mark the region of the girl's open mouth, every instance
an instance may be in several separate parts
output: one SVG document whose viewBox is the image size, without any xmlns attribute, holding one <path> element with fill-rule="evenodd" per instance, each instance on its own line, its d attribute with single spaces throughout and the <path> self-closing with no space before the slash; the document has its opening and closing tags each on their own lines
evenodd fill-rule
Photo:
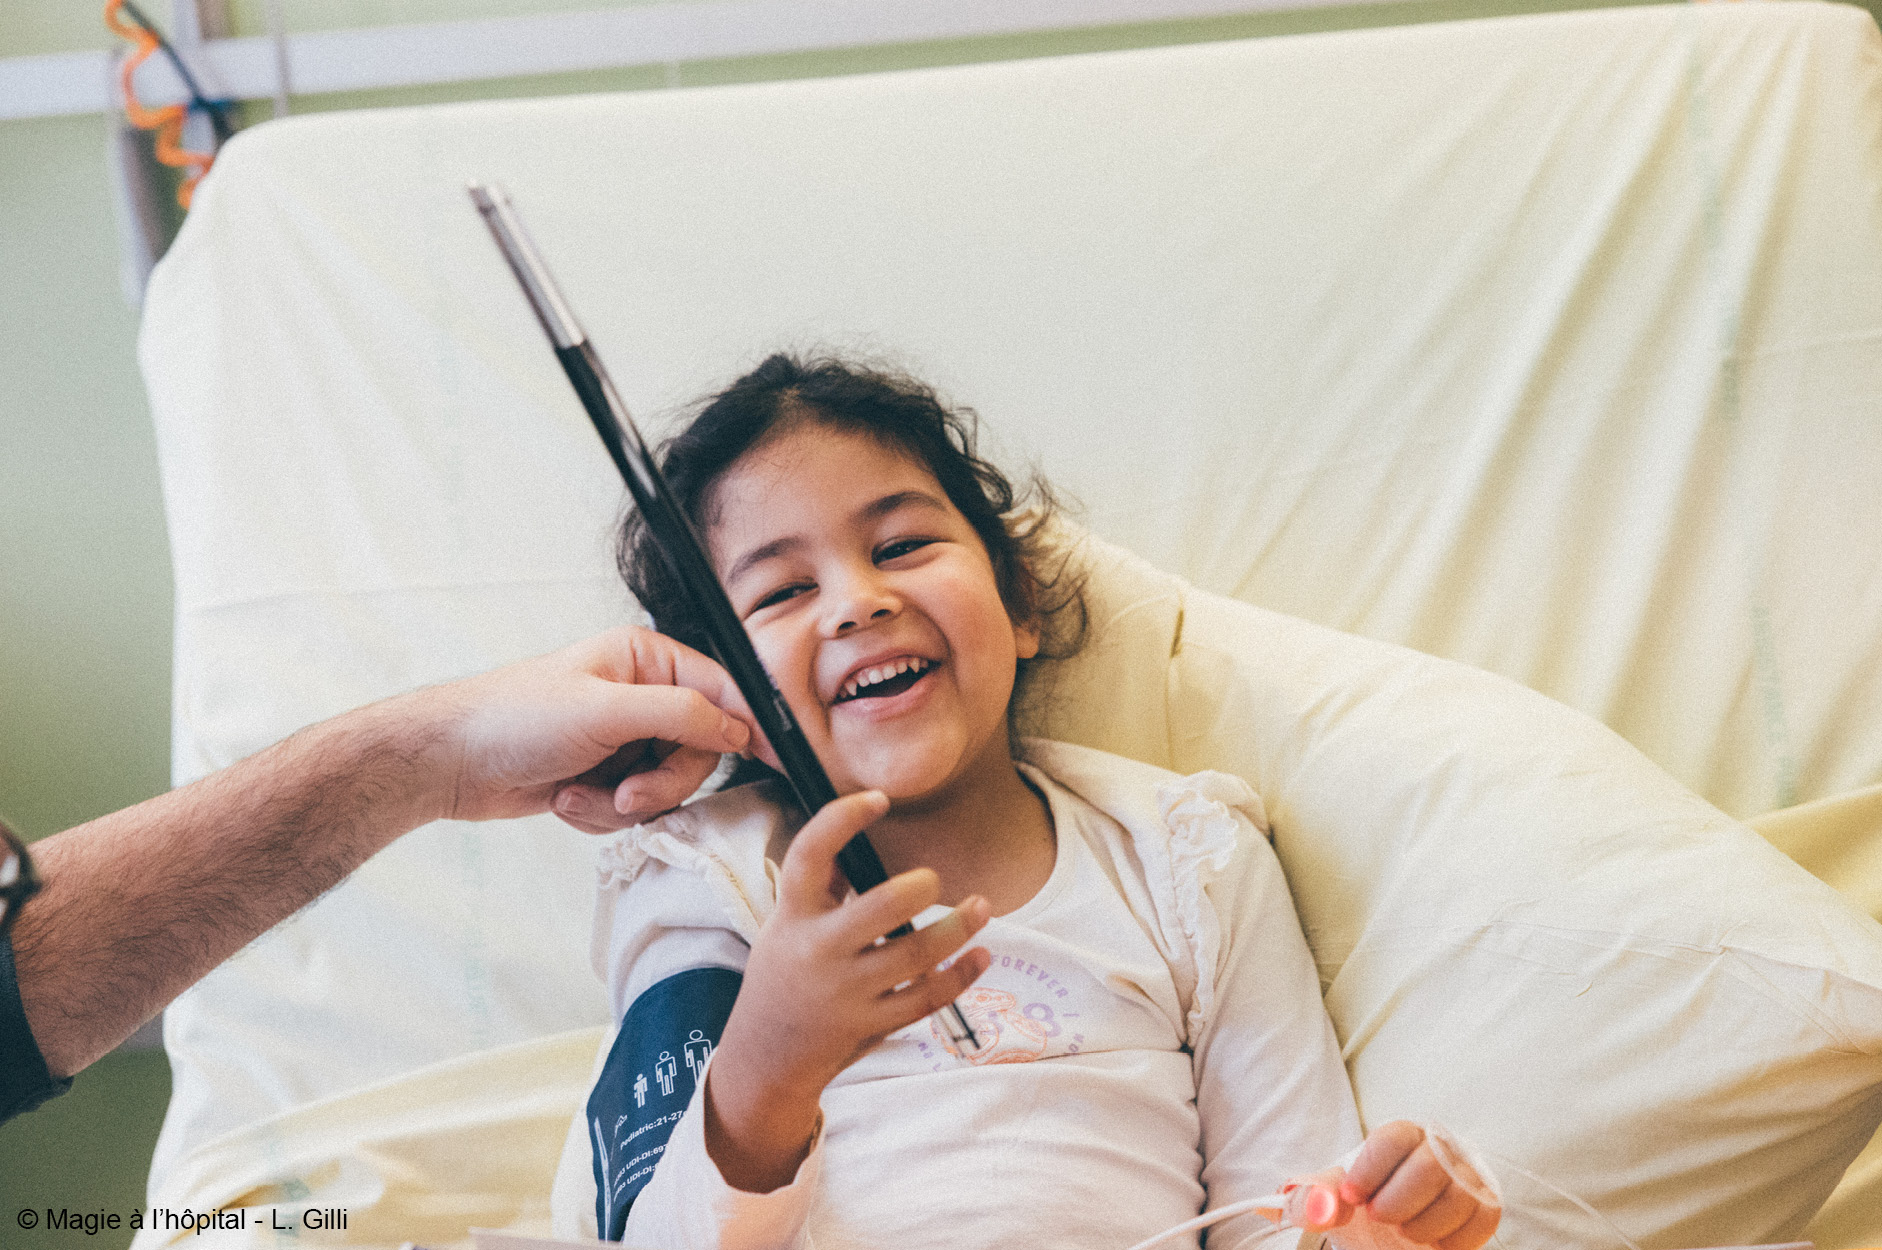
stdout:
<svg viewBox="0 0 1882 1250">
<path fill-rule="evenodd" d="M 833 702 L 841 703 L 858 699 L 885 698 L 899 694 L 909 689 L 937 666 L 936 662 L 916 657 L 903 657 L 862 671 L 846 682 Z"/>
</svg>

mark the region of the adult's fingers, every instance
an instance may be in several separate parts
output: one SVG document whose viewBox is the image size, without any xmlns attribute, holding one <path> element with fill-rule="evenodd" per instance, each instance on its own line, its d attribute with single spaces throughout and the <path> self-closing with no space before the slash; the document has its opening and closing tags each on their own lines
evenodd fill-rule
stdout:
<svg viewBox="0 0 1882 1250">
<path fill-rule="evenodd" d="M 615 810 L 613 790 L 581 783 L 567 782 L 556 788 L 551 804 L 551 811 L 564 822 L 584 833 L 600 835 L 615 832 L 632 822 Z"/>
<path fill-rule="evenodd" d="M 726 670 L 711 658 L 667 636 L 637 627 L 620 627 L 588 640 L 591 671 L 616 683 L 639 686 L 667 685 L 694 690 L 738 721 L 751 736 L 747 740 L 752 750 L 774 768 L 779 764 L 736 684 Z M 746 750 L 745 742 L 736 747 L 719 749 Z"/>
<path fill-rule="evenodd" d="M 722 757 L 720 753 L 679 746 L 667 753 L 654 766 L 630 773 L 613 792 L 613 807 L 627 822 L 643 821 L 678 806 L 702 785 L 717 767 Z"/>
<path fill-rule="evenodd" d="M 596 686 L 586 707 L 586 730 L 595 743 L 614 751 L 626 745 L 654 739 L 713 752 L 743 751 L 751 744 L 751 731 L 747 723 L 720 707 L 701 692 L 687 687 L 661 684 L 633 685 L 608 681 Z"/>
<path fill-rule="evenodd" d="M 648 751 L 638 770 L 615 782 L 619 769 L 599 769 L 557 785 L 550 809 L 567 823 L 587 833 L 609 833 L 648 821 L 680 805 L 706 781 L 722 758 L 718 753 L 683 747 L 670 750 L 654 764 L 658 752 Z"/>
<path fill-rule="evenodd" d="M 850 839 L 887 813 L 889 802 L 880 791 L 868 790 L 837 798 L 818 811 L 793 838 L 781 866 L 779 889 L 779 908 L 803 914 L 815 914 L 835 909 L 842 901 L 844 891 L 835 856 Z"/>
</svg>

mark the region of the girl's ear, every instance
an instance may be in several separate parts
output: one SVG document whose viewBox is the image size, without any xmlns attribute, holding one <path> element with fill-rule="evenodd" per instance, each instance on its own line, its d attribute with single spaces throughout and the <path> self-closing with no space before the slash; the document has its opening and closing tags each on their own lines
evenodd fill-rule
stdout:
<svg viewBox="0 0 1882 1250">
<path fill-rule="evenodd" d="M 1041 630 L 1035 619 L 1030 619 L 1024 622 L 1014 622 L 1014 632 L 1017 658 L 1023 660 L 1032 659 L 1038 655 L 1041 647 Z"/>
</svg>

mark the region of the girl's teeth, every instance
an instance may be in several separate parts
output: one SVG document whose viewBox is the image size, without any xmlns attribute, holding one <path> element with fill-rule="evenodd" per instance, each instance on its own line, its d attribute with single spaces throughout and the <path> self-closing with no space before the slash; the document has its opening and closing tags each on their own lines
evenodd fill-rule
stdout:
<svg viewBox="0 0 1882 1250">
<path fill-rule="evenodd" d="M 885 665 L 867 670 L 845 683 L 840 692 L 843 698 L 855 697 L 861 690 L 922 666 L 922 662 L 908 658 L 903 658 Z"/>
</svg>

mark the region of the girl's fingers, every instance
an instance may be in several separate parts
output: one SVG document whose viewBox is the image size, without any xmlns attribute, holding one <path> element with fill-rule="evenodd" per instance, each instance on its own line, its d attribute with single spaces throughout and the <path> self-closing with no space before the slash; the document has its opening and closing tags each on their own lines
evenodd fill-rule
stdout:
<svg viewBox="0 0 1882 1250">
<path fill-rule="evenodd" d="M 1372 1219 L 1397 1226 L 1409 1239 L 1446 1250 L 1477 1250 L 1487 1242 L 1500 1222 L 1500 1209 L 1486 1205 L 1450 1176 L 1420 1127 L 1405 1121 L 1393 1121 L 1371 1132 L 1340 1187 L 1340 1198 L 1356 1205 L 1364 1204 Z"/>
<path fill-rule="evenodd" d="M 940 899 L 940 879 L 932 869 L 918 868 L 895 876 L 856 898 L 849 904 L 843 917 L 841 939 L 854 950 L 860 951 L 870 947 L 880 938 L 906 923 Z"/>
<path fill-rule="evenodd" d="M 1477 1250 L 1488 1242 L 1498 1226 L 1501 1213 L 1500 1208 L 1479 1206 L 1475 1213 L 1463 1227 L 1437 1243 L 1441 1250 Z"/>
<path fill-rule="evenodd" d="M 889 988 L 927 975 L 980 931 L 991 917 L 991 905 L 982 897 L 972 896 L 944 917 L 913 933 L 889 940 L 862 953 L 865 963 Z"/>
<path fill-rule="evenodd" d="M 1421 1142 L 1399 1165 L 1389 1178 L 1373 1195 L 1366 1205 L 1368 1211 L 1375 1220 L 1393 1224 L 1402 1224 L 1420 1215 L 1453 1183 L 1427 1145 Z"/>
<path fill-rule="evenodd" d="M 832 801 L 815 814 L 793 838 L 783 860 L 779 886 L 779 910 L 811 915 L 834 910 L 843 900 L 845 883 L 836 866 L 836 855 L 849 840 L 887 813 L 889 800 L 880 792 L 871 790 L 844 796 Z"/>
<path fill-rule="evenodd" d="M 1447 1185 L 1428 1206 L 1411 1218 L 1399 1222 L 1400 1231 L 1406 1237 L 1421 1244 L 1434 1245 L 1462 1229 L 1480 1209 L 1478 1201 L 1459 1185 Z"/>
<path fill-rule="evenodd" d="M 946 968 L 932 967 L 922 976 L 884 996 L 882 1000 L 886 1022 L 880 1033 L 885 1035 L 934 1013 L 952 1002 L 967 990 L 990 967 L 991 955 L 985 948 L 977 947 L 963 953 Z"/>
<path fill-rule="evenodd" d="M 1375 1129 L 1368 1136 L 1340 1186 L 1340 1198 L 1353 1205 L 1363 1205 L 1376 1195 L 1406 1159 L 1424 1144 L 1424 1131 L 1416 1125 L 1403 1120 L 1390 1122 Z"/>
</svg>

